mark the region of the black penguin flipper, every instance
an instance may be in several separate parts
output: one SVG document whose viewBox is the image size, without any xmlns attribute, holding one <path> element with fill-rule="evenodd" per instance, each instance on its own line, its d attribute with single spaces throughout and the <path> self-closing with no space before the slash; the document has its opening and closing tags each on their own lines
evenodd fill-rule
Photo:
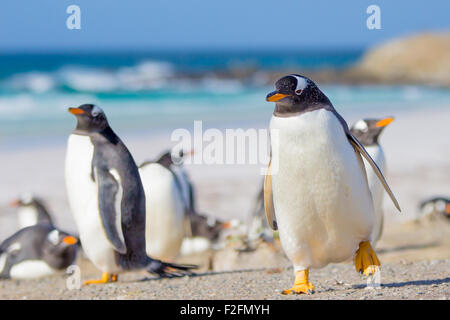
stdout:
<svg viewBox="0 0 450 320">
<path fill-rule="evenodd" d="M 99 198 L 98 205 L 103 228 L 108 239 L 115 250 L 121 254 L 125 254 L 127 250 L 121 228 L 121 204 L 123 191 L 119 181 L 117 181 L 113 174 L 109 171 L 102 169 L 96 169 L 95 172 L 99 190 L 98 191 L 98 196 Z"/>
<path fill-rule="evenodd" d="M 165 262 L 159 260 L 151 259 L 150 263 L 146 266 L 146 271 L 153 274 L 156 274 L 162 278 L 167 278 L 180 277 L 188 275 L 193 275 L 192 269 L 196 269 L 199 267 L 196 265 L 177 264 Z"/>
</svg>

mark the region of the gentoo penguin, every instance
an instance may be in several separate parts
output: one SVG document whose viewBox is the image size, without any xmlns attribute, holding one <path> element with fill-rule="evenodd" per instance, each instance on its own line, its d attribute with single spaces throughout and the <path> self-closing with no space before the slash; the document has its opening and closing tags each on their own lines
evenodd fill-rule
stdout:
<svg viewBox="0 0 450 320">
<path fill-rule="evenodd" d="M 12 207 L 17 208 L 17 211 L 19 226 L 20 229 L 40 223 L 46 223 L 52 225 L 53 223 L 52 219 L 45 205 L 42 200 L 32 195 L 27 193 L 28 194 L 23 194 L 17 199 L 11 202 L 10 205 Z"/>
<path fill-rule="evenodd" d="M 171 270 L 178 269 L 182 273 L 190 273 L 191 266 L 185 266 L 167 263 L 149 257 L 146 253 L 145 226 L 146 213 L 145 208 L 145 196 L 138 169 L 131 154 L 123 143 L 110 127 L 104 112 L 99 107 L 92 104 L 85 104 L 75 108 L 69 108 L 69 112 L 77 117 L 77 126 L 68 139 L 65 173 L 69 201 L 78 229 L 85 254 L 103 274 L 101 280 L 87 280 L 84 284 L 104 283 L 117 281 L 118 273 L 123 271 L 144 268 L 149 272 L 156 273 L 162 276 L 172 276 Z"/>
<path fill-rule="evenodd" d="M 50 224 L 41 223 L 20 230 L 0 244 L 0 278 L 26 279 L 47 276 L 64 269 L 73 264 L 76 258 L 78 239 L 68 234 L 57 229 Z"/>
<path fill-rule="evenodd" d="M 147 221 L 147 232 L 148 236 L 147 252 L 152 256 L 165 260 L 173 260 L 179 253 L 185 255 L 206 250 L 212 246 L 212 242 L 216 240 L 223 225 L 220 221 L 197 213 L 194 206 L 194 193 L 192 184 L 189 179 L 187 174 L 182 166 L 184 157 L 193 153 L 185 152 L 181 149 L 174 149 L 163 152 L 156 160 L 143 162 L 139 168 L 146 195 Z"/>
<path fill-rule="evenodd" d="M 386 177 L 386 162 L 384 152 L 378 140 L 380 135 L 384 128 L 394 120 L 393 117 L 389 117 L 382 119 L 362 119 L 358 121 L 352 126 L 350 130 L 354 137 L 356 137 L 384 174 Z M 376 217 L 374 228 L 371 237 L 373 246 L 380 237 L 381 237 L 384 217 L 383 210 L 383 204 L 384 192 L 383 187 L 373 170 L 370 169 L 370 165 L 367 160 L 363 159 L 367 174 L 369 189 L 371 191 Z"/>
<path fill-rule="evenodd" d="M 180 188 L 177 185 L 176 176 L 165 166 L 157 162 L 147 162 L 139 167 L 139 171 L 144 189 L 146 202 L 146 248 L 147 254 L 158 259 L 172 261 L 176 258 L 179 253 L 185 233 L 185 204 L 182 197 Z"/>
<path fill-rule="evenodd" d="M 176 181 L 177 186 L 180 190 L 182 198 L 185 204 L 186 215 L 188 216 L 196 213 L 195 206 L 195 201 L 194 188 L 185 169 L 183 165 L 185 157 L 193 155 L 193 150 L 187 152 L 180 148 L 175 147 L 162 153 L 156 160 L 146 161 L 141 164 L 140 167 L 144 167 L 148 164 L 154 163 L 158 163 L 163 166 L 169 170 L 175 175 Z"/>
<path fill-rule="evenodd" d="M 370 238 L 375 220 L 375 215 L 364 166 L 361 155 L 367 159 L 399 210 L 399 207 L 380 170 L 357 139 L 352 135 L 345 121 L 337 112 L 330 101 L 314 82 L 304 76 L 293 74 L 281 78 L 275 84 L 275 91 L 267 95 L 266 100 L 277 103 L 270 122 L 271 136 L 271 157 L 265 179 L 264 192 L 266 215 L 269 224 L 274 230 L 278 229 L 282 246 L 287 256 L 294 264 L 295 280 L 293 288 L 283 291 L 284 294 L 313 292 L 314 287 L 308 278 L 310 268 L 320 268 L 332 262 L 341 262 L 354 256 L 355 269 L 367 276 L 373 274 L 380 265 L 377 257 L 370 244 Z"/>
<path fill-rule="evenodd" d="M 421 216 L 438 217 L 444 217 L 450 220 L 450 199 L 443 197 L 434 197 L 421 202 L 419 207 Z"/>
<path fill-rule="evenodd" d="M 273 232 L 264 217 L 265 213 L 264 206 L 264 181 L 262 181 L 261 186 L 256 197 L 252 211 L 249 218 L 248 224 L 247 237 L 249 241 L 257 240 L 262 238 L 266 241 L 271 242 L 273 239 Z"/>
</svg>

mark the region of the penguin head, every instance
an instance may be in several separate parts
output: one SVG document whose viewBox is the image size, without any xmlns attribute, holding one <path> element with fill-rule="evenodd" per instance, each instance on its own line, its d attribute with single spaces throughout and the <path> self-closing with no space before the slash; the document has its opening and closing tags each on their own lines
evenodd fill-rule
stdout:
<svg viewBox="0 0 450 320">
<path fill-rule="evenodd" d="M 78 245 L 79 241 L 76 237 L 62 231 L 56 229 L 52 229 L 47 235 L 46 240 L 44 247 L 49 251 L 54 253 L 57 252 L 61 252 L 71 247 Z"/>
<path fill-rule="evenodd" d="M 69 108 L 68 111 L 77 117 L 77 124 L 76 131 L 87 134 L 94 132 L 99 132 L 109 127 L 109 125 L 105 114 L 101 108 L 93 104 L 83 104 L 76 108 Z"/>
<path fill-rule="evenodd" d="M 31 206 L 35 206 L 38 201 L 32 194 L 28 193 L 23 193 L 16 199 L 10 202 L 10 207 L 19 208 L 17 207 Z"/>
<path fill-rule="evenodd" d="M 174 146 L 170 152 L 171 158 L 171 160 L 174 165 L 181 166 L 183 163 L 186 156 L 188 156 L 193 155 L 194 151 L 193 150 L 187 151 L 183 150 L 183 148 L 175 147 Z"/>
<path fill-rule="evenodd" d="M 329 100 L 320 90 L 313 81 L 306 77 L 296 74 L 292 74 L 283 77 L 276 81 L 275 86 L 276 90 L 268 94 L 265 101 L 272 102 L 276 102 L 276 106 L 275 113 L 287 113 L 300 112 L 314 105 L 321 104 L 331 104 Z"/>
<path fill-rule="evenodd" d="M 363 119 L 359 120 L 352 126 L 350 130 L 353 135 L 365 146 L 376 145 L 378 144 L 378 139 L 380 134 L 387 125 L 394 121 L 394 117 L 389 117 L 381 119 Z"/>
<path fill-rule="evenodd" d="M 60 269 L 69 265 L 75 260 L 78 248 L 79 240 L 75 237 L 69 234 L 62 231 L 56 229 L 52 229 L 47 235 L 45 240 L 42 246 L 42 258 L 54 268 Z"/>
<path fill-rule="evenodd" d="M 427 200 L 423 201 L 420 205 L 420 212 L 422 216 L 426 216 L 432 214 L 440 214 L 445 216 L 450 219 L 450 199 L 449 199 L 442 197 L 436 197 L 438 198 L 434 198 Z"/>
</svg>

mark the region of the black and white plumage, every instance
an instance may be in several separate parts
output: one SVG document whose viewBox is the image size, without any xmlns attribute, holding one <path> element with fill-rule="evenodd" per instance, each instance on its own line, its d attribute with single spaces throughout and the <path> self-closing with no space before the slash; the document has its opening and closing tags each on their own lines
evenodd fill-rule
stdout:
<svg viewBox="0 0 450 320">
<path fill-rule="evenodd" d="M 46 223 L 52 225 L 53 221 L 51 216 L 44 202 L 37 197 L 27 193 L 20 195 L 20 197 L 10 203 L 10 207 L 17 208 L 18 223 L 20 229 L 40 223 Z"/>
<path fill-rule="evenodd" d="M 173 148 L 164 152 L 154 160 L 146 161 L 139 166 L 140 172 L 147 198 L 147 216 L 151 219 L 147 220 L 147 233 L 155 235 L 148 238 L 147 251 L 150 254 L 171 260 L 179 253 L 186 255 L 208 249 L 212 246 L 212 242 L 218 238 L 220 232 L 223 228 L 222 222 L 198 213 L 195 207 L 194 187 L 183 165 L 185 157 L 191 155 L 194 151 L 186 152 L 179 148 Z M 160 234 L 154 242 L 151 238 L 156 238 L 156 234 Z M 181 205 L 182 214 L 179 213 Z M 152 195 L 152 189 L 156 191 Z"/>
<path fill-rule="evenodd" d="M 426 216 L 432 218 L 440 217 L 450 219 L 450 198 L 440 196 L 438 197 L 433 197 L 428 199 L 421 202 L 419 206 L 421 218 Z"/>
<path fill-rule="evenodd" d="M 337 112 L 330 101 L 312 80 L 300 75 L 293 74 L 281 78 L 275 84 L 275 91 L 267 95 L 266 100 L 277 103 L 270 123 L 271 135 L 271 157 L 264 185 L 264 196 L 266 216 L 269 224 L 274 230 L 278 229 L 282 246 L 286 254 L 293 264 L 296 277 L 295 285 L 283 293 L 307 293 L 313 290 L 313 286 L 308 280 L 309 268 L 320 268 L 332 262 L 340 262 L 355 256 L 355 265 L 357 270 L 368 275 L 374 273 L 374 266 L 380 266 L 379 262 L 369 243 L 375 219 L 375 215 L 362 156 L 367 160 L 397 208 L 398 204 L 382 174 L 376 164 L 361 144 L 351 133 L 345 121 Z"/>
<path fill-rule="evenodd" d="M 28 279 L 51 275 L 59 271 L 64 270 L 75 262 L 78 248 L 78 239 L 71 235 L 57 229 L 53 226 L 44 223 L 40 223 L 20 230 L 0 244 L 0 278 Z"/>
<path fill-rule="evenodd" d="M 353 135 L 358 139 L 365 148 L 368 153 L 378 166 L 385 176 L 387 172 L 385 155 L 382 147 L 379 142 L 379 137 L 384 128 L 394 120 L 393 117 L 387 117 L 382 119 L 363 119 L 359 120 L 353 124 L 350 130 Z M 367 161 L 368 160 L 363 159 L 367 174 L 369 188 L 371 192 L 376 216 L 376 220 L 371 237 L 372 241 L 372 245 L 378 241 L 382 234 L 384 217 L 383 208 L 383 201 L 385 193 L 382 185 Z"/>
<path fill-rule="evenodd" d="M 145 196 L 138 169 L 131 154 L 123 143 L 110 127 L 103 111 L 97 106 L 90 104 L 84 104 L 77 108 L 69 108 L 69 111 L 77 117 L 77 126 L 69 138 L 66 157 L 66 183 L 70 205 L 76 222 L 85 254 L 104 274 L 101 280 L 89 281 L 85 284 L 109 282 L 111 278 L 115 282 L 118 273 L 127 270 L 144 268 L 148 271 L 162 275 L 170 275 L 169 267 L 183 271 L 187 271 L 194 266 L 184 266 L 167 263 L 149 257 L 146 252 L 145 229 L 146 216 L 145 205 Z"/>
</svg>

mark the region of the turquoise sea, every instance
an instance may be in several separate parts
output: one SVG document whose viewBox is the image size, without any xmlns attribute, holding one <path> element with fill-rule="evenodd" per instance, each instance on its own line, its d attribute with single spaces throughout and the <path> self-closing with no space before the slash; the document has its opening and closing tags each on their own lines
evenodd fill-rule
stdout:
<svg viewBox="0 0 450 320">
<path fill-rule="evenodd" d="M 267 72 L 282 70 L 293 72 L 324 68 L 344 68 L 357 61 L 362 56 L 363 51 L 334 52 L 311 52 L 282 53 L 274 52 L 236 52 L 182 53 L 166 52 L 152 53 L 38 54 L 20 54 L 0 55 L 0 145 L 10 146 L 21 145 L 20 141 L 50 141 L 55 138 L 66 136 L 73 126 L 74 120 L 66 111 L 67 107 L 88 103 L 96 103 L 102 107 L 116 130 L 131 132 L 164 130 L 181 127 L 191 127 L 193 120 L 202 120 L 211 126 L 229 123 L 235 126 L 239 124 L 266 121 L 270 116 L 273 106 L 265 102 L 265 96 L 273 88 L 267 84 Z M 450 90 L 417 86 L 363 86 L 325 85 L 321 89 L 330 97 L 338 111 L 345 113 L 353 112 L 386 115 L 392 114 L 392 110 L 409 110 L 421 108 L 450 106 Z"/>
</svg>

